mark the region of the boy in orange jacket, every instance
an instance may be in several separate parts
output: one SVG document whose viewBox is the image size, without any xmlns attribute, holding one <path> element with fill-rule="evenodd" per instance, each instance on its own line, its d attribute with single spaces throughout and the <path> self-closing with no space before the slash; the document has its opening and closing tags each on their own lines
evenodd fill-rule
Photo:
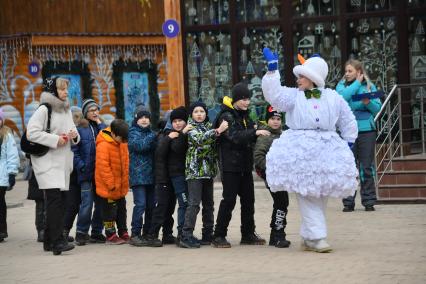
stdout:
<svg viewBox="0 0 426 284">
<path fill-rule="evenodd" d="M 109 244 L 123 244 L 128 242 L 130 238 L 128 234 L 127 225 L 127 220 L 126 202 L 125 197 L 129 188 L 128 172 L 129 164 L 129 156 L 127 143 L 129 128 L 126 122 L 120 119 L 116 119 L 112 121 L 111 126 L 101 131 L 98 135 L 96 141 L 96 161 L 95 172 L 96 192 L 102 199 L 102 209 L 105 232 L 107 238 L 106 242 Z M 116 232 L 115 223 L 117 222 L 118 236 Z"/>
</svg>

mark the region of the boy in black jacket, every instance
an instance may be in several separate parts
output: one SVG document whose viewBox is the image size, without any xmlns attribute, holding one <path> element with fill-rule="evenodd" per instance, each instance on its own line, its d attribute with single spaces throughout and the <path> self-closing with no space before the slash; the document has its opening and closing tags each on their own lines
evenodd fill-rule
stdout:
<svg viewBox="0 0 426 284">
<path fill-rule="evenodd" d="M 178 107 L 171 112 L 170 117 L 171 125 L 166 125 L 165 129 L 159 134 L 157 147 L 155 153 L 155 192 L 157 203 L 153 211 L 151 228 L 147 237 L 147 245 L 153 247 L 168 243 L 175 242 L 170 232 L 164 232 L 165 228 L 171 228 L 173 224 L 173 220 L 170 216 L 173 214 L 177 197 L 179 206 L 178 209 L 178 239 L 180 236 L 184 221 L 185 212 L 187 204 L 187 187 L 185 179 L 185 161 L 187 146 L 187 133 L 193 126 L 187 125 L 188 113 L 184 107 Z M 159 230 L 163 226 L 163 243 L 158 238 Z"/>
<path fill-rule="evenodd" d="M 231 247 L 230 243 L 226 240 L 227 230 L 236 202 L 237 195 L 240 195 L 241 209 L 241 230 L 242 236 L 240 244 L 257 245 L 265 245 L 265 240 L 261 238 L 255 233 L 254 210 L 254 188 L 252 172 L 253 166 L 253 149 L 257 136 L 271 134 L 266 130 L 256 130 L 253 121 L 250 120 L 248 110 L 251 95 L 246 84 L 238 83 L 232 88 L 232 99 L 224 96 L 222 109 L 217 118 L 215 127 L 217 128 L 223 120 L 227 121 L 229 126 L 228 130 L 219 137 L 219 151 L 218 155 L 223 187 L 222 199 L 219 208 L 212 245 L 218 248 L 227 248 Z"/>
</svg>

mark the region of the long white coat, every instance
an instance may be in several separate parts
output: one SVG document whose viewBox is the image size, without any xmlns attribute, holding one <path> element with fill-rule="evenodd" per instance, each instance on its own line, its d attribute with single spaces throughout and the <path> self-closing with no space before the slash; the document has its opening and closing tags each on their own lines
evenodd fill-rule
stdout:
<svg viewBox="0 0 426 284">
<path fill-rule="evenodd" d="M 31 159 L 35 175 L 40 189 L 58 188 L 63 191 L 68 190 L 69 186 L 70 175 L 73 169 L 73 153 L 71 150 L 71 143 L 77 144 L 81 138 L 78 135 L 77 142 L 69 141 L 65 146 L 59 147 L 57 146 L 60 135 L 68 133 L 71 130 L 77 131 L 73 121 L 68 100 L 64 101 L 47 92 L 42 92 L 40 103 L 48 103 L 52 106 L 51 123 L 51 133 L 45 131 L 47 127 L 48 109 L 44 106 L 39 107 L 34 113 L 30 119 L 27 128 L 27 137 L 29 141 L 35 142 L 49 147 L 50 148 L 46 155 L 39 157 L 31 155 Z"/>
</svg>

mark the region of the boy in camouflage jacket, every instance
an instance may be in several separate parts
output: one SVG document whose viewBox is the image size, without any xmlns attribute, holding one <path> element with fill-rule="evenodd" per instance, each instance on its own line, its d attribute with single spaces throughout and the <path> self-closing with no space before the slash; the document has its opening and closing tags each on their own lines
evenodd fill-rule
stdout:
<svg viewBox="0 0 426 284">
<path fill-rule="evenodd" d="M 200 209 L 200 202 L 202 202 L 203 208 L 203 224 L 201 244 L 207 245 L 211 243 L 213 230 L 214 220 L 213 214 L 214 210 L 213 193 L 213 179 L 217 172 L 216 166 L 217 156 L 214 148 L 216 137 L 221 133 L 227 129 L 227 122 L 225 121 L 216 129 L 212 129 L 212 125 L 209 121 L 207 116 L 208 112 L 206 105 L 201 102 L 195 102 L 190 107 L 190 117 L 188 121 L 193 127 L 188 133 L 188 147 L 185 166 L 185 173 L 188 186 L 188 192 L 189 200 L 185 215 L 185 220 L 182 233 L 182 237 L 180 241 L 180 246 L 186 248 L 200 248 L 200 243 L 193 235 L 197 215 Z"/>
</svg>

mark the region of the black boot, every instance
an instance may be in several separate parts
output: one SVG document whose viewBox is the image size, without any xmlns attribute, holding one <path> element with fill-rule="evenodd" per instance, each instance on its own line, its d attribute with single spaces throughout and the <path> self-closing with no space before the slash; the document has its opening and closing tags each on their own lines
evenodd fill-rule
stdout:
<svg viewBox="0 0 426 284">
<path fill-rule="evenodd" d="M 240 244 L 243 245 L 263 245 L 267 242 L 266 241 L 254 232 L 253 233 L 247 234 L 242 236 Z"/>
<path fill-rule="evenodd" d="M 37 242 L 44 242 L 44 230 L 38 230 L 37 233 Z"/>
<path fill-rule="evenodd" d="M 287 240 L 286 241 L 286 236 L 284 232 L 285 231 L 279 231 L 271 230 L 270 238 L 269 243 L 270 246 L 274 246 L 278 248 L 287 248 L 290 246 L 291 242 Z"/>
<path fill-rule="evenodd" d="M 70 244 L 65 240 L 61 240 L 61 241 L 54 245 L 52 248 L 53 255 L 60 255 L 62 252 L 67 251 L 74 249 L 74 245 Z"/>
<path fill-rule="evenodd" d="M 64 230 L 63 233 L 64 238 L 69 242 L 74 242 L 74 238 L 73 237 L 69 235 L 69 230 Z"/>
<path fill-rule="evenodd" d="M 177 238 L 176 238 L 171 234 L 166 234 L 168 235 L 163 235 L 162 240 L 162 244 L 166 245 L 167 244 L 176 244 L 177 242 Z"/>
<path fill-rule="evenodd" d="M 155 235 L 151 234 L 147 234 L 145 238 L 141 240 L 142 242 L 142 246 L 155 247 L 161 247 L 163 246 L 163 242 Z M 163 239 L 164 241 L 164 238 Z"/>
</svg>

